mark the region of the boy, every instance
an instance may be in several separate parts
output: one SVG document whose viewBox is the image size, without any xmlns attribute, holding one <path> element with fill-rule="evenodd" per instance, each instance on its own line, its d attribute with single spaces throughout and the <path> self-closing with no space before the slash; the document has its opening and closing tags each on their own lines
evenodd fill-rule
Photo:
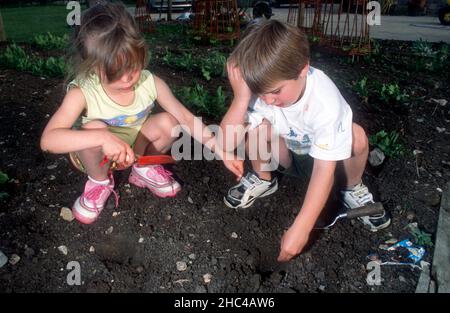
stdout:
<svg viewBox="0 0 450 313">
<path fill-rule="evenodd" d="M 345 187 L 341 192 L 343 203 L 349 210 L 374 201 L 373 197 L 361 180 L 368 154 L 368 141 L 364 130 L 358 125 L 352 122 L 352 111 L 332 81 L 321 71 L 309 66 L 309 47 L 306 37 L 298 28 L 273 20 L 254 24 L 232 53 L 227 64 L 228 75 L 234 94 L 232 103 L 221 123 L 224 138 L 225 150 L 234 150 L 244 137 L 246 132 L 243 125 L 247 125 L 246 151 L 250 158 L 254 172 L 247 173 L 238 184 L 230 189 L 224 199 L 226 205 L 233 208 L 248 207 L 257 199 L 273 193 L 278 189 L 277 178 L 272 176 L 269 160 L 261 155 L 264 147 L 270 149 L 272 159 L 281 165 L 279 169 L 282 173 L 293 175 L 304 175 L 308 166 L 312 166 L 312 173 L 303 205 L 293 224 L 283 235 L 278 260 L 284 262 L 289 260 L 301 252 L 308 240 L 309 235 L 332 190 L 335 172 L 344 178 Z M 377 216 L 363 217 L 362 221 L 372 232 L 382 229 L 390 225 L 390 218 L 384 213 Z"/>
</svg>

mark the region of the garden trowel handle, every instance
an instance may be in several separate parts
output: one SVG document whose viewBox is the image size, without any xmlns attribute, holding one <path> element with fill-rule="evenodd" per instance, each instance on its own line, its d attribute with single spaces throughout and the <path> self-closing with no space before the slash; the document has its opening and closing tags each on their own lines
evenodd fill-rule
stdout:
<svg viewBox="0 0 450 313">
<path fill-rule="evenodd" d="M 348 210 L 347 215 L 346 217 L 350 219 L 358 217 L 366 216 L 370 216 L 374 215 L 381 214 L 385 211 L 381 202 L 375 202 L 377 203 L 372 203 L 361 207 Z"/>
</svg>

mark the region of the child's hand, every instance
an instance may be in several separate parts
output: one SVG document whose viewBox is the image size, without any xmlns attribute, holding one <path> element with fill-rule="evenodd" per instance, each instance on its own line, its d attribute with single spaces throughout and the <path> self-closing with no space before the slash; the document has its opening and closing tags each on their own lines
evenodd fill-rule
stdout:
<svg viewBox="0 0 450 313">
<path fill-rule="evenodd" d="M 278 262 L 287 262 L 297 255 L 300 254 L 307 242 L 308 242 L 309 234 L 305 234 L 304 230 L 291 226 L 284 234 L 281 240 L 280 252 L 278 258 Z"/>
<path fill-rule="evenodd" d="M 247 84 L 243 78 L 240 69 L 233 63 L 227 62 L 227 68 L 228 78 L 230 82 L 233 92 L 235 98 L 238 98 L 244 100 L 250 100 L 252 93 L 249 88 Z"/>
<path fill-rule="evenodd" d="M 134 163 L 135 159 L 134 153 L 130 146 L 125 142 L 118 138 L 114 135 L 107 131 L 106 130 L 104 142 L 102 146 L 102 150 L 104 154 L 110 161 L 114 161 L 122 167 L 127 167 Z"/>
<path fill-rule="evenodd" d="M 243 160 L 239 160 L 233 155 L 235 154 L 226 153 L 224 158 L 223 160 L 224 164 L 228 170 L 229 170 L 236 176 L 236 180 L 238 181 L 242 178 L 244 170 L 244 162 Z"/>
</svg>

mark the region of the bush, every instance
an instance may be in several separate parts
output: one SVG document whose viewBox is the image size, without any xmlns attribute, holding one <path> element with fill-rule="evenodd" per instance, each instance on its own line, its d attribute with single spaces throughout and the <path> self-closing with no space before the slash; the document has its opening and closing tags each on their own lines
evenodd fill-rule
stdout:
<svg viewBox="0 0 450 313">
<path fill-rule="evenodd" d="M 40 75 L 50 77 L 61 77 L 65 75 L 67 69 L 66 67 L 66 63 L 63 57 L 51 57 L 44 59 L 38 57 L 32 56 L 28 56 L 24 50 L 20 47 L 15 44 L 10 44 L 0 56 L 0 63 L 9 68 L 15 69 L 22 71 L 30 72 L 36 75 Z"/>
<path fill-rule="evenodd" d="M 49 33 L 45 34 L 36 35 L 33 40 L 33 43 L 38 47 L 45 50 L 61 50 L 67 47 L 69 38 L 70 37 L 66 34 L 62 36 L 57 36 L 52 34 L 48 32 Z"/>
<path fill-rule="evenodd" d="M 195 114 L 201 115 L 205 114 L 216 119 L 220 119 L 223 116 L 227 109 L 226 106 L 226 101 L 227 97 L 223 91 L 221 85 L 217 89 L 215 95 L 211 96 L 205 88 L 201 84 L 196 83 L 193 87 L 181 87 L 180 89 L 176 90 L 176 94 L 185 105 L 193 110 Z"/>
</svg>

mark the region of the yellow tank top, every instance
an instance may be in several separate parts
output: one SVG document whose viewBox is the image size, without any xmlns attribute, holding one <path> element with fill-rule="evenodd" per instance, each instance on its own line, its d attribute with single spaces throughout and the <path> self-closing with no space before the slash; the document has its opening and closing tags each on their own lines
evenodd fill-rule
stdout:
<svg viewBox="0 0 450 313">
<path fill-rule="evenodd" d="M 68 84 L 68 90 L 73 87 L 79 87 L 82 91 L 86 100 L 86 115 L 82 117 L 82 124 L 95 120 L 101 120 L 109 126 L 133 128 L 139 130 L 155 105 L 154 102 L 157 97 L 157 93 L 156 88 L 152 74 L 147 70 L 143 70 L 139 80 L 134 87 L 135 95 L 133 102 L 127 106 L 122 106 L 115 102 L 107 95 L 102 86 L 98 75 L 92 75 L 85 79 L 76 78 Z"/>
</svg>

